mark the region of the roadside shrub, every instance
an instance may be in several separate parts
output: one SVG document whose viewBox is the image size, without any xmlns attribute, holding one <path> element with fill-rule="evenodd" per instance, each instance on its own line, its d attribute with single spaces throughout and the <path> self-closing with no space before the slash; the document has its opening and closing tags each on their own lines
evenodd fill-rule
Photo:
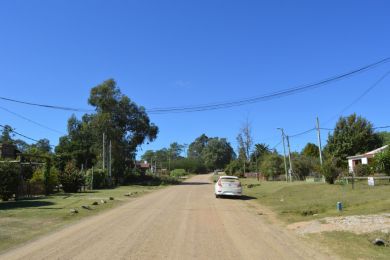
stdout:
<svg viewBox="0 0 390 260">
<path fill-rule="evenodd" d="M 321 173 L 324 175 L 326 182 L 330 184 L 334 184 L 335 181 L 342 171 L 341 169 L 336 166 L 336 162 L 333 160 L 326 160 L 323 165 L 321 169 Z"/>
<path fill-rule="evenodd" d="M 242 172 L 242 166 L 243 168 L 242 162 L 241 162 L 238 160 L 233 160 L 226 166 L 225 170 L 226 174 L 231 175 L 233 175 Z"/>
<path fill-rule="evenodd" d="M 390 175 L 390 148 L 387 148 L 386 150 L 374 156 L 375 168 L 379 173 L 385 173 L 386 175 Z"/>
<path fill-rule="evenodd" d="M 99 189 L 108 187 L 109 182 L 108 181 L 108 175 L 106 170 L 100 169 L 94 169 L 93 172 L 93 189 Z M 86 178 L 86 184 L 90 186 L 91 186 L 92 178 L 92 169 L 90 169 L 87 171 Z"/>
<path fill-rule="evenodd" d="M 274 179 L 278 176 L 284 174 L 285 170 L 284 169 L 283 161 L 283 157 L 275 153 L 272 153 L 265 156 L 260 166 L 261 173 L 268 179 Z"/>
<path fill-rule="evenodd" d="M 356 165 L 354 169 L 354 172 L 356 176 L 368 176 L 372 174 L 372 170 L 371 167 L 365 164 L 358 164 L 360 165 Z"/>
<path fill-rule="evenodd" d="M 38 194 L 43 194 L 45 193 L 44 174 L 44 169 L 43 169 L 40 167 L 35 170 L 30 180 L 29 179 L 30 189 L 31 194 L 37 195 Z"/>
<path fill-rule="evenodd" d="M 13 194 L 16 194 L 17 192 L 19 181 L 20 165 L 15 163 L 7 162 L 2 162 L 4 163 L 0 163 L 0 198 L 4 201 L 6 201 L 12 198 Z"/>
<path fill-rule="evenodd" d="M 181 177 L 186 175 L 187 174 L 185 170 L 186 169 L 175 169 L 171 171 L 170 174 L 171 177 Z"/>
<path fill-rule="evenodd" d="M 205 165 L 201 160 L 188 158 L 180 158 L 182 159 L 173 160 L 171 163 L 171 168 L 176 169 L 183 169 L 187 171 L 187 172 L 199 174 L 207 173 L 207 169 Z"/>
<path fill-rule="evenodd" d="M 84 183 L 85 182 L 84 177 L 80 171 L 76 168 L 75 163 L 72 161 L 66 164 L 64 171 L 60 173 L 58 177 L 59 181 L 62 185 L 64 191 L 67 192 L 77 192 L 79 189 Z"/>
<path fill-rule="evenodd" d="M 30 180 L 29 179 L 30 189 L 32 194 L 44 194 L 45 192 L 45 167 L 38 167 L 34 172 Z M 58 171 L 55 167 L 51 167 L 48 177 L 47 184 L 47 193 L 52 193 L 55 187 L 59 184 L 58 179 Z"/>
</svg>

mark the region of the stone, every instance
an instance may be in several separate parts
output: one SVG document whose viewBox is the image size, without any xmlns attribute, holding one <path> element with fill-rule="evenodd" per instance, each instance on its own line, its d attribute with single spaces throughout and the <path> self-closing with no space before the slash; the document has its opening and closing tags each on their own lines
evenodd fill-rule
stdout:
<svg viewBox="0 0 390 260">
<path fill-rule="evenodd" d="M 70 213 L 74 214 L 78 213 L 78 210 L 76 209 L 70 209 Z"/>
<path fill-rule="evenodd" d="M 382 238 L 377 238 L 371 242 L 373 243 L 373 244 L 377 246 L 385 246 L 386 244 L 385 240 L 381 239 Z"/>
</svg>

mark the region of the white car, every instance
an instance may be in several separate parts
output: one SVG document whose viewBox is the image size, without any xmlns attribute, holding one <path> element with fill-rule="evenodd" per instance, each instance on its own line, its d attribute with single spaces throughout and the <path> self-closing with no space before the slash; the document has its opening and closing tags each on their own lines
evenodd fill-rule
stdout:
<svg viewBox="0 0 390 260">
<path fill-rule="evenodd" d="M 215 185 L 215 195 L 217 199 L 221 196 L 241 196 L 242 194 L 242 188 L 241 183 L 238 177 L 232 176 L 220 176 L 218 180 Z"/>
</svg>

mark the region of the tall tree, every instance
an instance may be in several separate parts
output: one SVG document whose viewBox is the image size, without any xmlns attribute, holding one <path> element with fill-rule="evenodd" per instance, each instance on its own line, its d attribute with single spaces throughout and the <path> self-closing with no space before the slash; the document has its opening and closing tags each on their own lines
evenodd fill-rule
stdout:
<svg viewBox="0 0 390 260">
<path fill-rule="evenodd" d="M 243 124 L 237 137 L 237 139 L 239 154 L 244 154 L 242 155 L 246 158 L 241 158 L 246 161 L 250 159 L 250 155 L 253 144 L 252 129 L 251 125 L 247 119 L 245 123 Z"/>
<path fill-rule="evenodd" d="M 199 159 L 201 156 L 204 148 L 206 147 L 209 140 L 209 138 L 204 134 L 203 134 L 197 138 L 189 145 L 188 152 L 188 157 L 190 158 Z"/>
<path fill-rule="evenodd" d="M 3 128 L 2 134 L 1 134 L 0 138 L 0 142 L 3 143 L 12 144 L 14 141 L 12 137 L 14 136 L 13 132 L 13 128 L 11 126 L 7 125 L 6 124 Z"/>
<path fill-rule="evenodd" d="M 333 134 L 329 134 L 328 137 L 327 144 L 325 148 L 325 152 L 331 155 L 341 161 L 345 163 L 346 157 L 349 156 L 367 152 L 368 151 L 378 148 L 382 145 L 382 141 L 378 134 L 374 132 L 373 126 L 368 120 L 362 117 L 355 114 L 353 114 L 347 117 L 341 117 L 336 124 Z"/>
<path fill-rule="evenodd" d="M 79 142 L 75 140 L 84 140 L 81 146 L 77 147 L 78 151 L 85 155 L 90 152 L 101 161 L 101 157 L 103 145 L 102 138 L 103 132 L 107 138 L 106 147 L 108 152 L 108 144 L 111 140 L 111 151 L 112 157 L 113 175 L 118 177 L 122 174 L 135 158 L 137 147 L 146 141 L 152 141 L 157 137 L 158 129 L 150 120 L 144 108 L 136 104 L 120 91 L 113 79 L 110 79 L 91 89 L 91 91 L 88 103 L 94 107 L 96 112 L 91 114 L 85 114 L 80 122 L 75 118 L 71 118 L 68 123 L 68 135 L 60 140 L 60 147 L 67 155 L 68 151 L 72 156 L 77 156 L 71 152 L 73 147 Z"/>
<path fill-rule="evenodd" d="M 203 149 L 202 154 L 202 158 L 204 161 L 207 168 L 211 170 L 219 169 L 223 169 L 232 159 L 234 159 L 235 155 L 234 151 L 230 144 L 225 138 L 220 138 L 217 137 L 209 139 L 207 146 Z"/>
<path fill-rule="evenodd" d="M 319 157 L 319 150 L 318 146 L 312 143 L 307 143 L 303 150 L 302 150 L 301 154 L 305 156 L 312 157 Z"/>
<path fill-rule="evenodd" d="M 258 160 L 259 161 L 267 154 L 271 153 L 271 151 L 268 145 L 264 143 L 259 143 L 254 145 L 254 150 L 251 154 L 251 160 L 254 161 Z"/>
<path fill-rule="evenodd" d="M 182 145 L 176 142 L 174 142 L 170 144 L 169 153 L 170 159 L 173 160 L 179 159 L 181 157 L 181 153 L 182 153 L 184 149 L 184 145 Z"/>
</svg>

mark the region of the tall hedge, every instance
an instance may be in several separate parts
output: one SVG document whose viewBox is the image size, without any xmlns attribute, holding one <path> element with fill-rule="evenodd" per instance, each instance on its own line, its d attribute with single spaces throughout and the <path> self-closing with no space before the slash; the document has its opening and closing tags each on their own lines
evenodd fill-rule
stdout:
<svg viewBox="0 0 390 260">
<path fill-rule="evenodd" d="M 16 194 L 17 192 L 19 181 L 20 165 L 16 163 L 6 162 L 1 162 L 0 165 L 0 198 L 4 201 L 6 201 L 12 198 L 13 194 Z"/>
</svg>

